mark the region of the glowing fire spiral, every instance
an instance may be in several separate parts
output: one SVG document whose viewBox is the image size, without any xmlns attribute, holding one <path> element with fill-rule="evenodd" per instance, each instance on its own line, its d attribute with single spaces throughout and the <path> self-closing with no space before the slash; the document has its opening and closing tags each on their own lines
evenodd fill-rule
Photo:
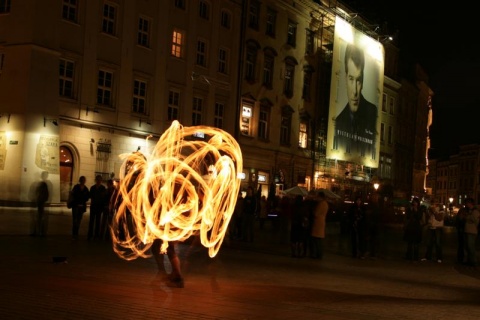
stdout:
<svg viewBox="0 0 480 320">
<path fill-rule="evenodd" d="M 183 127 L 178 121 L 174 121 L 170 127 L 160 138 L 151 154 L 147 156 L 138 152 L 120 155 L 124 160 L 121 169 L 121 180 L 118 186 L 117 209 L 112 224 L 111 232 L 114 250 L 122 259 L 131 260 L 141 257 L 150 257 L 150 247 L 155 239 L 163 239 L 161 251 L 165 253 L 169 241 L 184 241 L 192 235 L 200 235 L 201 244 L 207 248 L 210 257 L 215 257 L 222 243 L 235 206 L 240 187 L 241 180 L 239 176 L 243 169 L 243 162 L 240 147 L 231 135 L 217 128 L 203 126 Z M 198 132 L 205 133 L 205 141 L 191 138 Z"/>
</svg>

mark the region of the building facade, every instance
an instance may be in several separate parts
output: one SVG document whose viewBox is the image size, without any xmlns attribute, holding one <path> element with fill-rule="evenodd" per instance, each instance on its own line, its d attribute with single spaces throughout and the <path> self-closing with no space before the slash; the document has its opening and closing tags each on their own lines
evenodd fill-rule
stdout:
<svg viewBox="0 0 480 320">
<path fill-rule="evenodd" d="M 99 174 L 106 178 L 118 178 L 122 159 L 118 156 L 136 151 L 148 153 L 174 119 L 186 126 L 205 125 L 218 127 L 232 134 L 240 144 L 244 159 L 243 186 L 252 185 L 264 195 L 297 185 L 310 189 L 327 188 L 345 196 L 371 192 L 373 179 L 380 181 L 385 192 L 392 196 L 408 196 L 418 189 L 413 182 L 425 177 L 427 165 L 414 155 L 427 152 L 425 143 L 414 147 L 422 138 L 428 122 L 416 109 L 428 99 L 428 85 L 420 85 L 398 78 L 399 49 L 385 45 L 385 75 L 382 87 L 379 117 L 379 167 L 368 167 L 358 163 L 326 158 L 332 64 L 335 23 L 337 15 L 379 43 L 383 41 L 376 28 L 337 1 L 233 0 L 104 1 L 26 0 L 21 2 L 7 1 L 0 11 L 0 167 L 0 200 L 4 202 L 32 202 L 32 187 L 40 178 L 42 172 L 47 171 L 53 187 L 52 203 L 65 201 L 69 190 L 80 176 L 87 176 L 87 185 L 93 184 L 95 175 Z M 414 115 L 425 129 L 412 132 L 408 124 Z"/>
</svg>

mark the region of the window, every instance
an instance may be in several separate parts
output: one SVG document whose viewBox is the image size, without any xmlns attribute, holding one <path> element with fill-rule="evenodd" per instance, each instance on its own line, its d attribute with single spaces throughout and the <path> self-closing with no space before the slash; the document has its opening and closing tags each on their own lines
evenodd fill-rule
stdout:
<svg viewBox="0 0 480 320">
<path fill-rule="evenodd" d="M 287 44 L 293 47 L 297 46 L 296 45 L 296 40 L 297 24 L 294 22 L 289 20 L 288 24 L 287 33 Z"/>
<path fill-rule="evenodd" d="M 107 3 L 106 2 L 103 6 L 102 30 L 102 32 L 107 33 L 105 34 L 115 35 L 116 31 L 116 7 Z"/>
<path fill-rule="evenodd" d="M 251 43 L 247 44 L 246 57 L 246 62 L 245 79 L 248 81 L 253 82 L 255 79 L 255 73 L 257 56 L 258 48 L 255 44 Z"/>
<path fill-rule="evenodd" d="M 394 127 L 390 126 L 388 128 L 388 140 L 387 140 L 389 145 L 391 145 L 393 142 L 393 128 Z"/>
<path fill-rule="evenodd" d="M 307 128 L 308 128 L 307 123 L 302 121 L 301 123 L 300 121 L 299 132 L 299 147 L 302 148 L 307 148 L 308 137 Z"/>
<path fill-rule="evenodd" d="M 295 65 L 298 63 L 293 58 L 287 57 L 285 60 L 285 64 L 284 85 L 284 94 L 289 98 L 293 97 L 294 80 L 295 70 Z"/>
<path fill-rule="evenodd" d="M 174 0 L 174 4 L 176 8 L 183 9 L 185 9 L 185 0 Z"/>
<path fill-rule="evenodd" d="M 231 27 L 231 13 L 225 10 L 222 10 L 221 13 L 221 20 L 220 18 L 221 26 L 228 29 L 232 28 Z"/>
<path fill-rule="evenodd" d="M 172 39 L 172 53 L 171 51 L 172 56 L 179 58 L 183 57 L 184 37 L 183 32 L 182 32 L 178 30 L 174 30 L 173 32 Z"/>
<path fill-rule="evenodd" d="M 198 97 L 194 97 L 193 99 L 192 114 L 192 124 L 193 126 L 197 125 L 201 125 L 202 121 L 202 113 L 203 103 L 203 99 Z"/>
<path fill-rule="evenodd" d="M 394 113 L 395 97 L 389 97 L 389 111 L 392 116 Z"/>
<path fill-rule="evenodd" d="M 59 94 L 61 97 L 72 98 L 74 97 L 73 87 L 74 81 L 74 76 L 75 66 L 74 62 L 69 60 L 61 59 L 59 66 Z"/>
<path fill-rule="evenodd" d="M 62 18 L 65 20 L 76 23 L 77 21 L 77 13 L 78 5 L 77 0 L 63 0 L 62 13 Z M 8 5 L 8 9 L 10 7 L 9 3 Z M 10 2 L 9 0 L 8 3 Z"/>
<path fill-rule="evenodd" d="M 274 63 L 274 52 L 271 50 L 266 49 L 264 53 L 265 54 L 264 58 L 263 79 L 263 85 L 271 90 L 272 86 L 273 79 Z"/>
<path fill-rule="evenodd" d="M 270 108 L 265 106 L 262 106 L 260 110 L 258 126 L 258 138 L 260 139 L 267 140 L 268 138 L 268 128 Z"/>
<path fill-rule="evenodd" d="M 113 73 L 105 70 L 99 70 L 98 75 L 97 98 L 97 104 L 112 107 L 113 105 L 112 97 L 113 85 Z"/>
<path fill-rule="evenodd" d="M 251 134 L 251 123 L 253 111 L 253 105 L 249 103 L 245 102 L 244 101 L 242 105 L 241 124 L 241 132 L 243 135 L 250 136 Z"/>
<path fill-rule="evenodd" d="M 219 51 L 219 60 L 218 71 L 222 73 L 227 74 L 228 70 L 228 53 L 226 49 L 220 48 Z"/>
<path fill-rule="evenodd" d="M 10 11 L 11 4 L 11 0 L 0 0 L 0 14 L 2 14 L 9 13 Z"/>
<path fill-rule="evenodd" d="M 176 91 L 170 90 L 169 93 L 168 101 L 167 120 L 169 121 L 178 120 L 179 106 L 180 97 L 180 93 Z"/>
<path fill-rule="evenodd" d="M 149 20 L 141 17 L 139 19 L 138 27 L 137 44 L 148 48 L 149 46 L 149 42 L 150 24 Z"/>
<path fill-rule="evenodd" d="M 385 112 L 387 111 L 387 94 L 383 93 L 382 100 L 382 111 Z"/>
<path fill-rule="evenodd" d="M 132 107 L 132 111 L 136 113 L 145 114 L 147 114 L 146 105 L 146 101 L 147 83 L 143 81 L 139 80 L 134 80 L 133 96 Z"/>
<path fill-rule="evenodd" d="M 224 111 L 225 107 L 223 103 L 219 103 L 217 102 L 215 103 L 214 118 L 214 126 L 218 128 L 223 128 L 224 115 Z"/>
<path fill-rule="evenodd" d="M 275 37 L 276 21 L 277 12 L 270 8 L 267 9 L 266 28 L 266 34 L 272 37 Z"/>
<path fill-rule="evenodd" d="M 210 11 L 210 7 L 209 3 L 203 0 L 200 0 L 199 5 L 199 16 L 204 19 L 209 20 L 209 16 L 210 14 L 209 9 Z"/>
<path fill-rule="evenodd" d="M 248 13 L 248 26 L 253 29 L 258 30 L 259 26 L 260 5 L 260 4 L 261 3 L 255 0 L 251 0 Z"/>
<path fill-rule="evenodd" d="M 311 84 L 312 78 L 313 68 L 309 66 L 306 66 L 304 69 L 304 76 L 303 83 L 302 98 L 306 101 L 310 101 L 311 99 Z"/>
<path fill-rule="evenodd" d="M 314 32 L 311 30 L 307 29 L 306 32 L 306 42 L 305 53 L 308 54 L 313 54 L 314 52 Z"/>
<path fill-rule="evenodd" d="M 383 142 L 385 141 L 385 124 L 383 123 L 381 123 L 380 137 L 380 141 Z"/>
<path fill-rule="evenodd" d="M 197 49 L 196 60 L 196 64 L 201 66 L 206 67 L 206 54 L 207 46 L 206 42 L 202 40 L 198 40 L 197 43 Z"/>
<path fill-rule="evenodd" d="M 281 119 L 280 138 L 280 144 L 285 145 L 290 145 L 290 138 L 291 118 L 291 114 L 285 114 L 287 113 L 283 114 L 282 115 Z"/>
</svg>

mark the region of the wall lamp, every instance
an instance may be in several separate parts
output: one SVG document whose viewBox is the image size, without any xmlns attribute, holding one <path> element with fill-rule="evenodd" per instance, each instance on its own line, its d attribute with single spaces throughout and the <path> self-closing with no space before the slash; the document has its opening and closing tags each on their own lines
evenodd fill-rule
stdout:
<svg viewBox="0 0 480 320">
<path fill-rule="evenodd" d="M 90 108 L 88 105 L 86 108 L 86 115 L 87 117 L 90 111 L 95 113 L 99 113 L 99 111 L 96 107 Z"/>
<path fill-rule="evenodd" d="M 7 123 L 11 122 L 10 121 L 11 114 L 9 113 L 3 113 L 5 114 L 0 114 L 0 118 L 3 116 L 7 116 Z"/>
<path fill-rule="evenodd" d="M 58 124 L 57 119 L 49 119 L 44 117 L 44 128 L 46 125 L 47 121 L 52 123 L 53 125 L 58 126 Z"/>
</svg>

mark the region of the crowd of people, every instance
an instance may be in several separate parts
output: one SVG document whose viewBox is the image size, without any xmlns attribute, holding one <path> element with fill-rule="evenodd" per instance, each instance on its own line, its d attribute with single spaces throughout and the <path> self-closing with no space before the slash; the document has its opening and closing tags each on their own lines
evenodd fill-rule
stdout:
<svg viewBox="0 0 480 320">
<path fill-rule="evenodd" d="M 280 245 L 290 245 L 292 258 L 302 258 L 307 257 L 320 260 L 324 259 L 327 217 L 331 211 L 331 203 L 326 197 L 324 192 L 311 192 L 306 196 L 298 195 L 294 197 L 287 196 L 267 198 L 250 186 L 245 191 L 239 193 L 235 209 L 228 227 L 227 237 L 233 241 L 252 242 L 256 241 L 255 232 L 265 232 L 267 223 L 271 223 L 272 230 L 276 230 L 277 240 Z M 442 264 L 443 258 L 443 234 L 445 213 L 440 206 L 434 204 L 429 206 L 422 204 L 419 198 L 413 198 L 406 209 L 403 225 L 403 239 L 406 244 L 405 259 L 415 262 L 420 261 L 435 261 Z M 77 240 L 83 215 L 87 210 L 87 204 L 90 200 L 90 207 L 87 240 L 109 240 L 112 219 L 115 213 L 116 189 L 113 180 L 108 180 L 104 186 L 102 176 L 98 175 L 93 185 L 88 187 L 84 176 L 80 177 L 78 183 L 72 188 L 68 203 L 72 211 L 72 240 Z M 368 199 L 358 196 L 344 212 L 346 227 L 343 231 L 349 238 L 349 249 L 353 259 L 377 259 L 382 215 L 378 193 L 373 193 Z M 457 233 L 457 262 L 474 267 L 478 265 L 476 254 L 476 242 L 480 225 L 480 213 L 475 204 L 473 198 L 467 198 L 456 216 L 455 226 Z M 175 251 L 175 244 L 171 244 L 167 253 L 176 281 L 173 286 L 183 287 L 183 278 L 181 274 L 180 261 Z M 160 239 L 152 245 L 152 254 L 157 262 L 159 270 L 163 268 L 163 255 L 159 255 Z M 48 196 L 39 194 L 39 213 L 43 212 L 44 201 Z"/>
</svg>

